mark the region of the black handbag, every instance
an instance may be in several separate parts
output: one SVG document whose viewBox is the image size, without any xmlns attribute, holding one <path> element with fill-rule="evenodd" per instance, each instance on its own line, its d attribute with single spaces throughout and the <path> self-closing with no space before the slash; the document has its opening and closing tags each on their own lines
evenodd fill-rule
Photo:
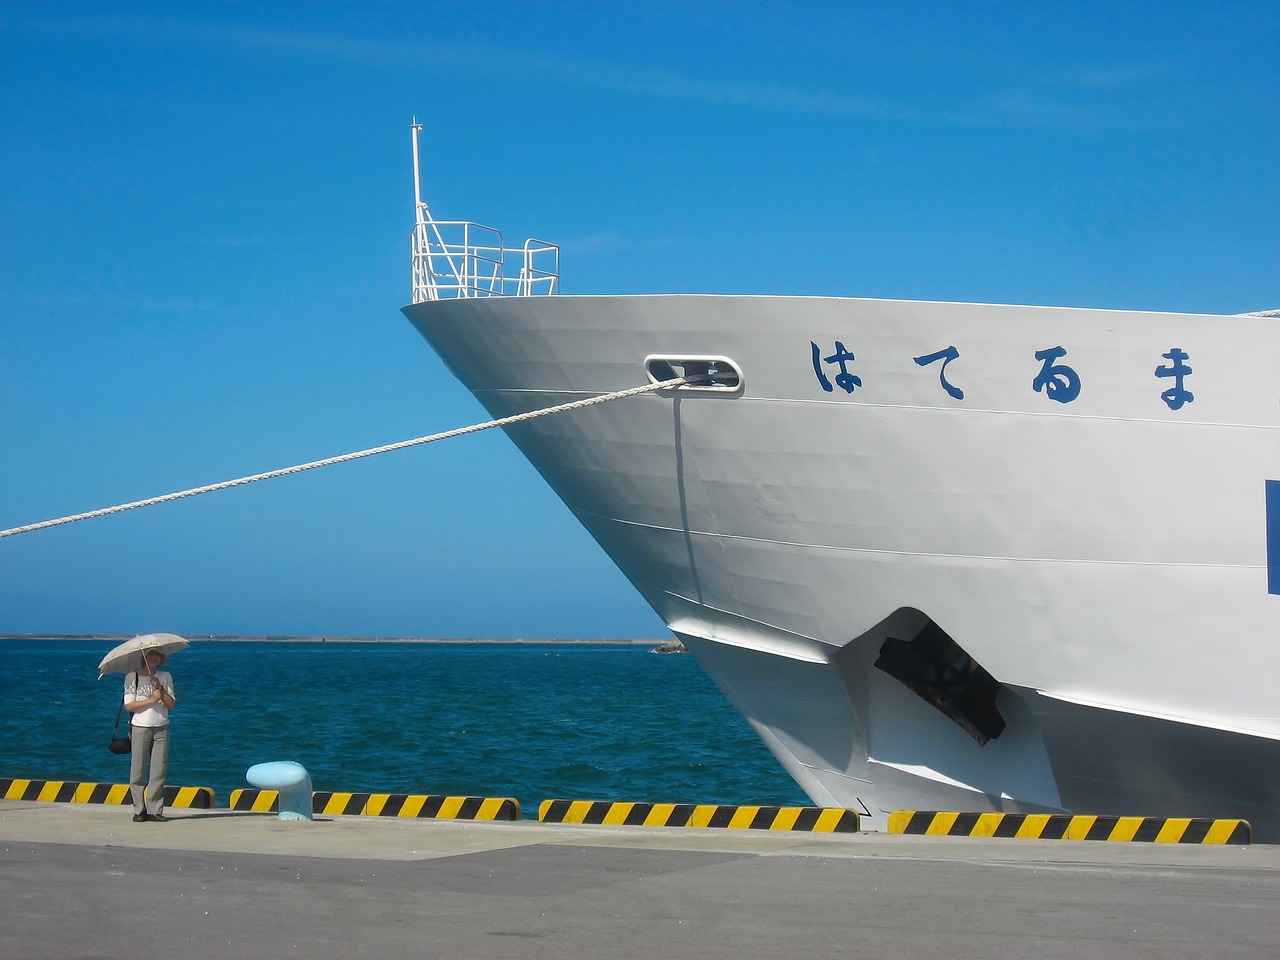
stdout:
<svg viewBox="0 0 1280 960">
<path fill-rule="evenodd" d="M 118 728 L 124 705 L 123 694 L 113 727 L 113 736 L 109 742 L 108 749 L 112 754 L 131 754 L 131 720 L 125 736 L 118 736 Z"/>
</svg>

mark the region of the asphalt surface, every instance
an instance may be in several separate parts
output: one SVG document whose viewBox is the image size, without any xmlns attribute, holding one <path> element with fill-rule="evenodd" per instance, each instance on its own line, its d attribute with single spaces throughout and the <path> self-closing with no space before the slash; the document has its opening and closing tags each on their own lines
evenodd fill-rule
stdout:
<svg viewBox="0 0 1280 960">
<path fill-rule="evenodd" d="M 338 817 L 289 822 L 268 814 L 176 810 L 170 823 L 132 824 L 130 807 L 0 801 L 0 956 L 14 960 L 159 956 L 174 958 L 561 958 L 950 958 L 1280 958 L 1280 846 L 1226 847 L 805 833 Z"/>
</svg>

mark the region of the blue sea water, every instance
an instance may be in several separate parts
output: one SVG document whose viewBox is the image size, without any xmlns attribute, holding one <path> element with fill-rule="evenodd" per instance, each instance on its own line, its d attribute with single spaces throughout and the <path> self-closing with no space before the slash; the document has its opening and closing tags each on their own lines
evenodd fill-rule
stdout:
<svg viewBox="0 0 1280 960">
<path fill-rule="evenodd" d="M 293 759 L 309 769 L 315 790 L 515 797 L 529 818 L 544 798 L 808 806 L 807 799 L 690 655 L 652 655 L 646 645 L 203 641 L 175 654 L 169 662 L 179 702 L 171 724 L 170 785 L 211 787 L 224 807 L 233 789 L 248 787 L 243 772 L 258 762 Z M 94 640 L 0 640 L 11 703 L 0 715 L 0 777 L 125 783 L 129 758 L 108 753 L 106 746 L 122 691 L 123 675 L 97 678 L 96 664 L 113 644 Z"/>
</svg>

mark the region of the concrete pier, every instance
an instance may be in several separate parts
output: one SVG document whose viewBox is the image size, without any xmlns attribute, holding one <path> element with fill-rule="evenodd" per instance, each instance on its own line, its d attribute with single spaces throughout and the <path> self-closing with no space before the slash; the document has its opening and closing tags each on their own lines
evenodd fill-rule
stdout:
<svg viewBox="0 0 1280 960">
<path fill-rule="evenodd" d="M 1073 958 L 1274 958 L 1280 951 L 1280 846 L 1214 847 L 1089 842 L 770 832 L 318 816 L 312 821 L 281 821 L 272 813 L 169 809 L 170 823 L 133 824 L 127 808 L 3 800 L 0 807 L 0 956 L 25 958 L 120 957 L 158 952 L 198 960 L 249 956 L 326 958 L 375 957 L 624 958 L 932 957 Z"/>
</svg>

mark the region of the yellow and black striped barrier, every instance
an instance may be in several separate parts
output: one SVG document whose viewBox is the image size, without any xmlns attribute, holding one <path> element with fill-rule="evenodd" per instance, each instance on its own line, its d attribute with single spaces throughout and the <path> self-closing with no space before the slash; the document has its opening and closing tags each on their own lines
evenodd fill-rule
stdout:
<svg viewBox="0 0 1280 960">
<path fill-rule="evenodd" d="M 128 784 L 118 784 L 9 778 L 0 778 L 0 799 L 116 805 L 126 805 L 132 803 Z M 211 809 L 217 804 L 212 788 L 165 786 L 165 807 Z"/>
<path fill-rule="evenodd" d="M 520 802 L 511 798 L 458 797 L 431 795 L 387 794 L 315 791 L 312 795 L 313 814 L 476 820 L 520 820 Z M 238 789 L 231 793 L 230 806 L 233 811 L 278 812 L 278 792 L 274 790 Z"/>
<path fill-rule="evenodd" d="M 543 801 L 539 807 L 538 821 L 554 823 L 678 827 L 701 827 L 787 831 L 832 832 L 857 832 L 860 828 L 859 815 L 853 810 L 840 808 L 756 806 L 553 800 Z"/>
<path fill-rule="evenodd" d="M 1236 819 L 1169 818 L 1156 817 L 943 812 L 931 811 L 896 811 L 890 814 L 888 833 L 893 834 L 1079 840 L 1198 844 L 1251 844 L 1252 828 L 1248 821 Z"/>
</svg>

